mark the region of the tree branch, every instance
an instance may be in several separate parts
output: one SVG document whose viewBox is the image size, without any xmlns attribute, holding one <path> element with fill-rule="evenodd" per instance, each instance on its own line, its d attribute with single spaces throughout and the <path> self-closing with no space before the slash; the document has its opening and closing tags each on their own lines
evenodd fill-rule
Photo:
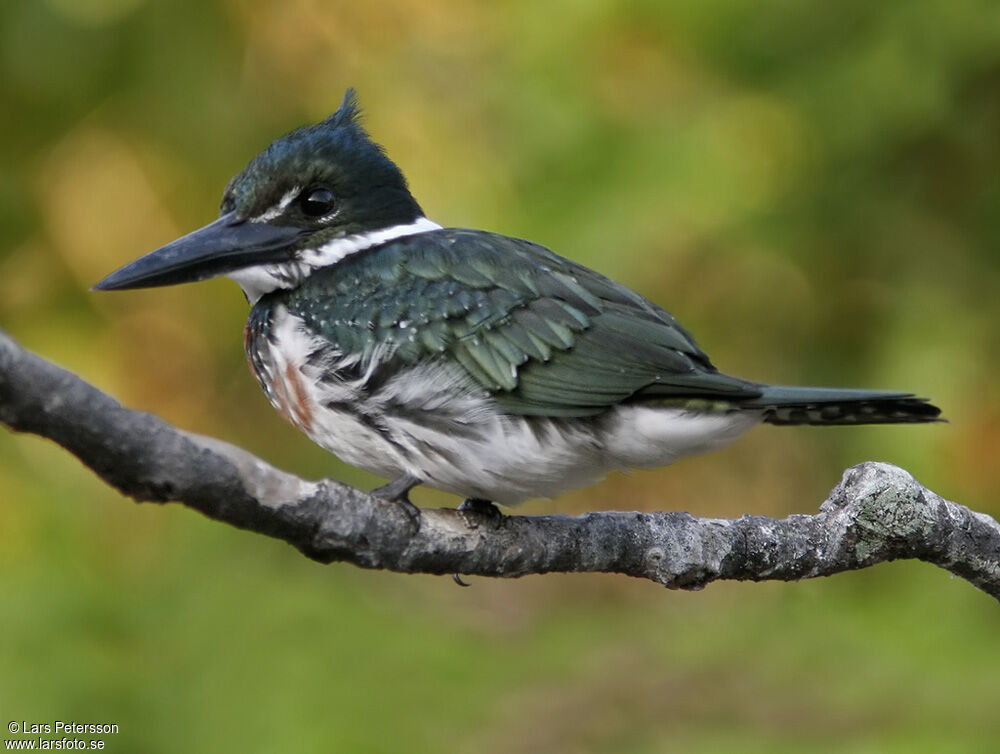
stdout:
<svg viewBox="0 0 1000 754">
<path fill-rule="evenodd" d="M 697 518 L 686 513 L 595 512 L 580 516 L 492 516 L 475 510 L 423 509 L 417 521 L 401 506 L 331 480 L 308 482 L 278 469 L 231 444 L 182 431 L 152 415 L 130 410 L 78 377 L 30 353 L 0 331 L 0 420 L 13 430 L 43 435 L 67 449 L 115 488 L 139 501 L 178 501 L 214 519 L 286 541 L 311 558 L 324 563 L 339 561 L 408 573 L 461 574 L 512 577 L 553 572 L 612 572 L 650 579 L 669 588 L 698 589 L 715 580 L 797 580 L 863 568 L 888 560 L 914 558 L 939 565 L 1000 600 L 1000 525 L 993 518 L 946 500 L 919 484 L 908 472 L 889 464 L 869 462 L 849 468 L 816 515 L 793 515 L 781 520 L 760 516 L 725 519 Z"/>
</svg>

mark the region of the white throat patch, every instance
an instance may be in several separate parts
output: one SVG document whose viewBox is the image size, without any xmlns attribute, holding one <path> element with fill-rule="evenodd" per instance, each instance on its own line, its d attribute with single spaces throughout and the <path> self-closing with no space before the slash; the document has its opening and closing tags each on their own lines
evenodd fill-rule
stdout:
<svg viewBox="0 0 1000 754">
<path fill-rule="evenodd" d="M 441 229 L 443 227 L 423 216 L 411 223 L 398 225 L 378 230 L 333 239 L 317 249 L 306 249 L 300 252 L 299 258 L 289 263 L 260 265 L 231 272 L 226 276 L 240 284 L 252 306 L 263 296 L 275 290 L 291 288 L 301 283 L 315 269 L 330 266 L 357 252 L 407 236 Z"/>
</svg>

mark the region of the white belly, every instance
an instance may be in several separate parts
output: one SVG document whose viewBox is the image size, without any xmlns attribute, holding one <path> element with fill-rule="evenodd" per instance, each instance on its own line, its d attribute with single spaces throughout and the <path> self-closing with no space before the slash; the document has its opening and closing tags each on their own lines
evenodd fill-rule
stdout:
<svg viewBox="0 0 1000 754">
<path fill-rule="evenodd" d="M 435 451 L 418 454 L 416 468 L 407 469 L 434 487 L 468 497 L 478 497 L 511 506 L 531 498 L 549 498 L 593 484 L 612 471 L 663 466 L 685 456 L 708 452 L 728 444 L 761 421 L 759 415 L 734 412 L 726 414 L 694 414 L 680 410 L 621 406 L 602 416 L 583 419 L 547 419 L 494 415 L 480 425 L 481 435 L 473 440 L 440 433 L 430 434 L 408 426 L 406 431 L 422 439 L 421 447 L 433 447 Z"/>
<path fill-rule="evenodd" d="M 346 462 L 391 479 L 408 472 L 430 486 L 452 493 L 512 505 L 531 498 L 550 497 L 597 482 L 611 471 L 667 465 L 682 457 L 722 448 L 761 421 L 760 412 L 735 411 L 695 412 L 682 409 L 632 405 L 617 406 L 596 417 L 560 419 L 506 415 L 454 365 L 424 363 L 392 378 L 372 393 L 364 387 L 370 373 L 350 382 L 322 381 L 317 377 L 330 372 L 330 362 L 319 364 L 309 358 L 322 344 L 296 327 L 293 319 L 280 311 L 275 312 L 276 329 L 268 365 L 277 386 L 270 398 L 311 439 Z"/>
</svg>

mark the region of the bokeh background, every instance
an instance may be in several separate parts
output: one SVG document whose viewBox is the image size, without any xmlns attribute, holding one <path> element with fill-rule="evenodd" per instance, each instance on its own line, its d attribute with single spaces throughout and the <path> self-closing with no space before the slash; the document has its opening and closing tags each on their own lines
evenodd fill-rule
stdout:
<svg viewBox="0 0 1000 754">
<path fill-rule="evenodd" d="M 951 423 L 929 427 L 761 428 L 723 452 L 656 471 L 614 477 L 595 488 L 526 507 L 527 512 L 678 508 L 713 516 L 814 512 L 845 467 L 869 458 L 900 463 L 935 490 L 980 510 L 1000 515 L 1000 6 L 988 0 L 848 0 L 836 3 L 649 0 L 467 3 L 456 0 L 272 0 L 4 0 L 0 10 L 0 324 L 26 346 L 80 374 L 126 402 L 189 429 L 227 439 L 299 474 L 378 484 L 315 447 L 270 409 L 244 365 L 240 336 L 247 304 L 228 280 L 141 292 L 96 295 L 87 288 L 113 268 L 213 219 L 226 180 L 274 137 L 332 111 L 349 85 L 358 87 L 371 133 L 402 166 L 428 215 L 444 224 L 485 228 L 535 240 L 623 281 L 675 312 L 725 371 L 765 381 L 908 389 L 936 399 Z M 179 506 L 133 505 L 47 441 L 0 432 L 0 714 L 11 720 L 112 722 L 122 731 L 105 739 L 110 751 L 373 752 L 884 752 L 995 751 L 1000 735 L 1000 611 L 992 600 L 929 565 L 900 563 L 802 584 L 720 584 L 690 595 L 619 577 L 545 576 L 456 588 L 448 578 L 410 577 L 311 563 L 286 545 L 213 523 Z M 455 499 L 423 491 L 421 505 L 455 505 Z"/>
</svg>

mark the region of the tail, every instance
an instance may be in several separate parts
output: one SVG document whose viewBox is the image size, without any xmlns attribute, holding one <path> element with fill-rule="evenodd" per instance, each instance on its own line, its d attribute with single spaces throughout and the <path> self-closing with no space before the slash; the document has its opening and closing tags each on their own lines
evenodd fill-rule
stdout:
<svg viewBox="0 0 1000 754">
<path fill-rule="evenodd" d="M 941 410 L 926 399 L 916 397 L 912 394 L 861 390 L 797 387 L 763 386 L 761 397 L 742 404 L 747 407 L 758 407 L 764 409 L 764 422 L 777 425 L 841 425 L 919 423 L 942 421 L 939 417 Z"/>
</svg>

